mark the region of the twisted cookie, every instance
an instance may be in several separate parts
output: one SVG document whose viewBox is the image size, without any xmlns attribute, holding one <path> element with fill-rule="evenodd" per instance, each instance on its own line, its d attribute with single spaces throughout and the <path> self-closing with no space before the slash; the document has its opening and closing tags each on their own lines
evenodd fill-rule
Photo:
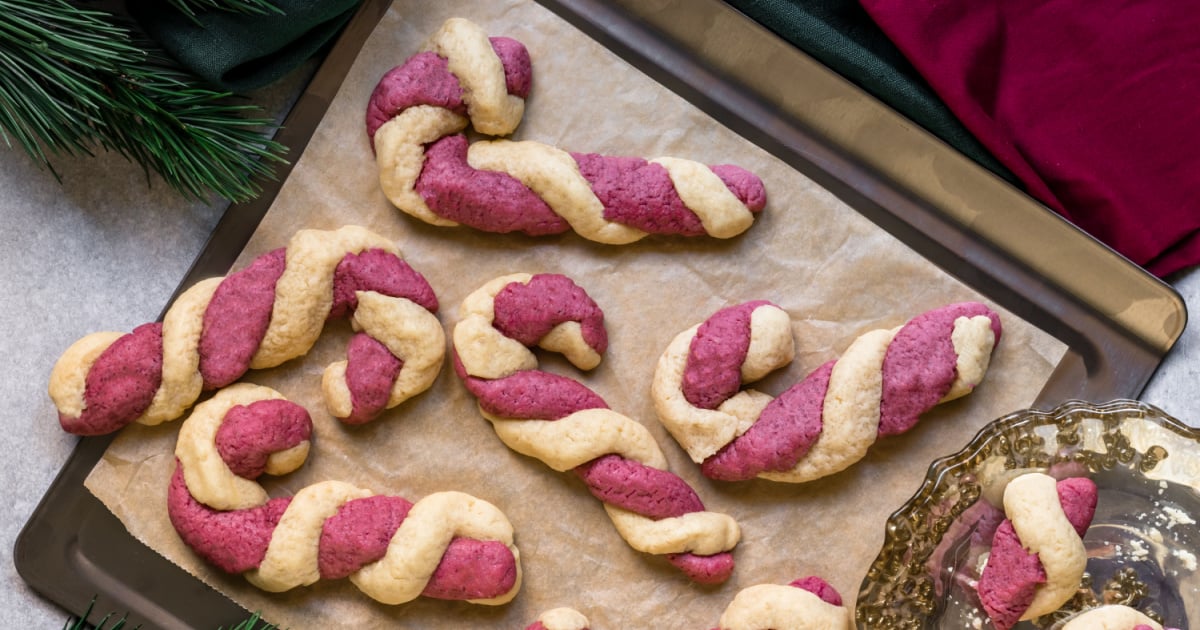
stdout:
<svg viewBox="0 0 1200 630">
<path fill-rule="evenodd" d="M 520 586 L 520 567 L 511 524 L 497 508 L 482 500 L 457 492 L 435 493 L 414 504 L 399 497 L 376 495 L 343 482 L 327 481 L 304 487 L 294 497 L 269 499 L 264 489 L 252 480 L 264 472 L 284 475 L 302 464 L 308 452 L 311 421 L 306 411 L 269 388 L 242 383 L 227 387 L 197 407 L 181 427 L 176 451 L 177 465 L 168 490 L 168 513 L 181 538 L 201 557 L 225 571 L 244 574 L 250 582 L 267 591 L 280 592 L 326 579 L 348 577 L 360 590 L 382 603 L 399 604 L 420 596 L 498 605 L 512 600 Z"/>
<path fill-rule="evenodd" d="M 205 389 L 218 389 L 235 381 L 251 368 L 269 368 L 305 354 L 318 338 L 326 320 L 349 315 L 358 332 L 349 344 L 347 360 L 327 366 L 322 383 L 329 412 L 349 423 L 363 423 L 429 387 L 440 370 L 444 354 L 444 333 L 435 315 L 437 300 L 427 281 L 404 262 L 392 242 L 361 227 L 349 226 L 333 231 L 303 230 L 294 235 L 287 247 L 262 255 L 242 270 L 225 277 L 201 281 L 182 294 L 167 311 L 162 322 L 142 325 L 129 334 L 102 332 L 85 336 L 66 350 L 52 370 L 49 387 L 63 430 L 85 436 L 114 432 L 132 422 L 153 425 L 180 417 Z"/>
<path fill-rule="evenodd" d="M 631 243 L 651 234 L 705 235 L 726 239 L 747 230 L 765 203 L 765 189 L 754 174 L 732 165 L 705 166 L 688 160 L 666 157 L 649 160 L 567 152 L 538 142 L 487 141 L 470 143 L 462 132 L 469 123 L 480 133 L 497 136 L 511 134 L 520 122 L 531 81 L 530 55 L 521 43 L 505 37 L 489 38 L 477 24 L 453 17 L 434 34 L 423 51 L 387 73 L 372 92 L 366 114 L 367 130 L 375 148 L 382 190 L 391 202 L 404 212 L 434 225 L 464 224 L 487 232 L 521 232 L 531 235 L 557 234 L 572 229 L 588 240 L 611 244 Z"/>
<path fill-rule="evenodd" d="M 701 500 L 686 482 L 667 470 L 667 461 L 651 435 L 641 424 L 608 408 L 603 398 L 576 380 L 537 370 L 537 359 L 529 348 L 535 346 L 560 353 L 581 370 L 597 366 L 608 342 L 600 309 L 583 290 L 564 276 L 516 274 L 495 279 L 469 295 L 461 306 L 461 319 L 452 334 L 456 370 L 503 442 L 513 450 L 538 459 L 559 472 L 574 469 L 604 506 L 621 536 L 637 551 L 663 555 L 697 583 L 720 583 L 729 577 L 734 565 L 731 551 L 741 535 L 735 520 L 726 515 L 705 511 Z"/>
<path fill-rule="evenodd" d="M 899 434 L 913 427 L 921 414 L 937 404 L 969 393 L 985 374 L 992 349 L 1001 335 L 998 315 L 979 303 L 958 303 L 928 312 L 895 329 L 870 331 L 856 339 L 839 359 L 827 362 L 776 398 L 741 386 L 789 363 L 794 357 L 789 315 L 770 302 L 754 301 L 722 309 L 706 321 L 677 335 L 659 359 L 652 385 L 652 396 L 663 424 L 710 479 L 745 480 L 756 476 L 777 481 L 804 482 L 835 473 L 860 460 L 878 436 Z"/>
<path fill-rule="evenodd" d="M 1078 592 L 1088 556 L 1082 538 L 1093 519 L 1097 498 L 1097 488 L 1090 479 L 1079 477 L 1058 481 L 1043 473 L 1029 473 L 1014 478 L 1005 488 L 1003 502 L 1006 517 L 994 534 L 989 557 L 978 582 L 977 591 L 984 609 L 997 629 L 1006 630 L 1019 622 L 1054 612 Z"/>
<path fill-rule="evenodd" d="M 762 584 L 749 587 L 740 591 L 722 614 L 718 630 L 848 630 L 852 627 L 849 611 L 843 607 L 840 594 L 830 585 L 819 577 L 809 577 L 796 580 L 787 585 Z"/>
</svg>

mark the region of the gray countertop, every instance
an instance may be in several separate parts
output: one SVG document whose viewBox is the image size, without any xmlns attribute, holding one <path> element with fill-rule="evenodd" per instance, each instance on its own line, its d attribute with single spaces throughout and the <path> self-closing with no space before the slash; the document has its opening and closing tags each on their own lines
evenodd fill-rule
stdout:
<svg viewBox="0 0 1200 630">
<path fill-rule="evenodd" d="M 28 588 L 13 567 L 12 552 L 18 534 L 78 440 L 62 432 L 45 389 L 50 369 L 62 350 L 83 335 L 99 330 L 126 330 L 156 319 L 226 207 L 183 201 L 156 178 L 147 179 L 140 168 L 114 156 L 56 160 L 63 183 L 28 159 L 20 150 L 0 148 L 0 258 L 4 287 L 0 313 L 6 323 L 0 335 L 8 362 L 0 366 L 0 391 L 7 402 L 3 407 L 5 464 L 0 481 L 0 503 L 10 506 L 0 531 L 5 586 L 0 593 L 0 609 L 13 627 L 60 628 L 69 613 Z M 1190 325 L 1140 398 L 1193 425 L 1200 419 L 1200 397 L 1193 396 L 1200 372 L 1200 334 Z M 1200 269 L 1171 279 L 1192 310 L 1200 307 Z M 274 102 L 287 101 L 288 85 L 268 97 Z"/>
</svg>

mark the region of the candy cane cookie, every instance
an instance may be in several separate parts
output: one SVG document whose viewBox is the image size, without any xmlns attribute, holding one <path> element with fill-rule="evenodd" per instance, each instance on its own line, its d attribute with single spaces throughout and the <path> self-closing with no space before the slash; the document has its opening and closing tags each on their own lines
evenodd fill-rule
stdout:
<svg viewBox="0 0 1200 630">
<path fill-rule="evenodd" d="M 495 605 L 509 602 L 520 588 L 521 572 L 511 524 L 503 513 L 491 504 L 461 492 L 439 492 L 412 503 L 400 497 L 377 495 L 341 481 L 325 481 L 302 488 L 293 497 L 271 498 L 254 480 L 263 473 L 283 475 L 298 468 L 307 456 L 312 427 L 308 412 L 270 388 L 240 382 L 223 389 L 197 407 L 181 426 L 176 451 L 177 465 L 168 489 L 168 516 L 184 542 L 205 560 L 228 573 L 241 573 L 255 586 L 270 592 L 281 592 L 325 580 L 347 578 L 368 596 L 386 604 L 400 604 L 421 596 Z"/>
<path fill-rule="evenodd" d="M 511 135 L 522 119 L 532 73 L 529 53 L 521 42 L 505 37 L 489 37 L 480 26 L 462 18 L 452 18 L 433 34 L 424 49 L 384 75 L 372 92 L 366 114 L 366 130 L 375 150 L 381 187 L 386 197 L 401 211 L 433 225 L 465 225 L 491 233 L 519 232 L 535 236 L 574 231 L 585 239 L 608 244 L 627 244 L 653 234 L 730 238 L 747 230 L 766 203 L 766 192 L 759 177 L 734 165 L 708 166 L 677 157 L 647 159 L 568 152 L 540 142 L 500 140 L 470 142 L 462 132 L 469 124 L 479 133 L 495 136 Z"/>
<path fill-rule="evenodd" d="M 575 379 L 540 371 L 532 346 L 563 354 L 574 366 L 586 370 L 597 366 L 608 343 L 601 310 L 590 297 L 567 277 L 555 274 L 515 274 L 493 279 L 464 299 L 452 335 L 455 369 L 502 441 L 514 451 L 536 458 L 557 471 L 574 470 L 602 503 L 620 535 L 637 551 L 663 555 L 693 580 L 702 583 L 722 583 L 733 572 L 732 550 L 741 535 L 737 523 L 727 515 L 707 511 L 690 485 L 667 469 L 667 460 L 649 431 L 639 423 L 610 409 L 599 395 Z"/>
<path fill-rule="evenodd" d="M 788 313 L 767 301 L 752 301 L 722 309 L 706 320 L 673 338 L 658 362 L 652 382 L 652 395 L 660 421 L 708 477 L 728 481 L 761 478 L 785 482 L 805 482 L 839 472 L 861 459 L 878 437 L 906 432 L 932 406 L 970 393 L 984 377 L 1001 331 L 998 315 L 982 304 L 971 302 L 953 304 L 924 313 L 896 329 L 871 331 L 858 337 L 838 359 L 829 361 L 775 398 L 744 386 L 791 362 L 795 354 Z"/>
<path fill-rule="evenodd" d="M 327 320 L 348 316 L 357 332 L 348 345 L 347 360 L 329 365 L 324 373 L 323 390 L 330 413 L 348 423 L 363 423 L 430 387 L 444 362 L 444 332 L 434 313 L 439 304 L 426 279 L 407 265 L 392 241 L 355 225 L 331 231 L 300 230 L 286 246 L 258 257 L 241 271 L 197 283 L 176 299 L 160 323 L 145 324 L 128 333 L 102 332 L 85 336 L 64 351 L 51 372 L 49 394 L 57 408 L 62 429 L 82 436 L 111 433 L 133 422 L 152 425 L 179 418 L 205 390 L 219 389 L 237 380 L 249 370 L 273 367 L 305 354 L 317 340 Z"/>
<path fill-rule="evenodd" d="M 809 577 L 796 580 L 786 585 L 762 584 L 745 588 L 738 593 L 721 616 L 717 630 L 849 630 L 852 626 L 850 612 L 844 607 L 840 594 L 830 585 L 819 577 Z"/>
<path fill-rule="evenodd" d="M 1097 499 L 1097 487 L 1089 478 L 1075 477 L 1059 481 L 1042 473 L 1026 473 L 1015 478 L 1007 484 L 1003 496 L 1005 519 L 996 530 L 986 564 L 978 582 L 977 590 L 982 606 L 996 628 L 1006 630 L 1022 620 L 1027 620 L 1054 612 L 1070 599 L 1079 589 L 1087 561 L 1087 553 L 1082 539 L 1094 515 Z"/>
</svg>

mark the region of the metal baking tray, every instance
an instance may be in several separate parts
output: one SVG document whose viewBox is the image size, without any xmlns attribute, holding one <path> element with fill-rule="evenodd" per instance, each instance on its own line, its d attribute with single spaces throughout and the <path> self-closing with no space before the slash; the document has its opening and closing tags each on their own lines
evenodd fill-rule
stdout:
<svg viewBox="0 0 1200 630">
<path fill-rule="evenodd" d="M 1184 329 L 1187 316 L 1183 300 L 1170 288 L 775 35 L 719 0 L 539 0 L 541 4 L 747 139 L 796 168 L 931 261 L 993 301 L 1061 340 L 1069 349 L 1034 403 L 1045 408 L 1071 398 L 1097 402 L 1137 396 Z M 132 538 L 117 519 L 83 487 L 83 481 L 110 443 L 110 437 L 82 438 L 17 539 L 14 556 L 18 572 L 32 588 L 77 615 L 96 597 L 96 613 L 129 611 L 129 624 L 147 627 L 227 628 L 247 618 L 248 612 Z M 363 43 L 388 8 L 389 0 L 367 0 L 323 61 L 277 135 L 290 148 L 289 165 L 297 161 Z M 226 274 L 266 212 L 290 170 L 286 165 L 257 201 L 229 207 L 179 288 L 206 277 Z M 919 176 L 911 164 L 933 164 L 937 177 Z M 734 58 L 761 60 L 750 66 L 735 65 Z M 719 43 L 705 39 L 719 32 Z"/>
</svg>

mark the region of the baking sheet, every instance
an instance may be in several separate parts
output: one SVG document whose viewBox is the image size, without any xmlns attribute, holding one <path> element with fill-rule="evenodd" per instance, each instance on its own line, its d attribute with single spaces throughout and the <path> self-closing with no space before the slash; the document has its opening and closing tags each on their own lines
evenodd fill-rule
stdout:
<svg viewBox="0 0 1200 630">
<path fill-rule="evenodd" d="M 802 353 L 792 369 L 769 382 L 777 392 L 867 328 L 894 324 L 925 307 L 977 295 L 784 163 L 756 148 L 534 4 L 472 6 L 459 13 L 482 23 L 493 33 L 516 36 L 530 46 L 535 62 L 535 92 L 518 137 L 536 138 L 574 149 L 647 156 L 674 153 L 712 162 L 734 161 L 764 174 L 772 199 L 766 217 L 734 243 L 658 240 L 617 250 L 591 245 L 573 236 L 540 240 L 474 234 L 419 225 L 389 209 L 377 192 L 361 126 L 361 109 L 376 77 L 412 52 L 452 9 L 408 11 L 407 3 L 397 3 L 356 63 L 312 143 L 240 261 L 277 246 L 297 227 L 330 227 L 354 218 L 396 239 L 416 268 L 428 274 L 443 301 L 442 320 L 451 325 L 460 298 L 488 278 L 515 270 L 569 270 L 606 309 L 613 347 L 597 374 L 581 377 L 618 409 L 647 423 L 671 458 L 673 469 L 692 481 L 711 508 L 738 516 L 745 534 L 735 580 L 715 590 L 689 586 L 666 564 L 632 552 L 617 538 L 599 506 L 577 482 L 504 450 L 449 371 L 429 393 L 379 424 L 346 436 L 345 448 L 357 451 L 380 440 L 404 462 L 402 469 L 366 457 L 380 474 L 354 478 L 321 462 L 324 446 L 317 448 L 312 467 L 284 484 L 283 492 L 321 478 L 364 479 L 363 486 L 415 498 L 450 485 L 497 502 L 514 521 L 525 556 L 526 586 L 516 603 L 499 610 L 424 600 L 396 608 L 371 605 L 348 584 L 326 584 L 283 596 L 262 596 L 238 579 L 205 575 L 205 567 L 187 566 L 276 623 L 305 628 L 320 610 L 342 615 L 365 609 L 369 619 L 403 619 L 423 626 L 438 619 L 515 628 L 551 605 L 574 604 L 590 614 L 596 627 L 639 625 L 670 607 L 670 628 L 711 624 L 738 587 L 765 581 L 787 581 L 801 573 L 824 573 L 851 600 L 864 568 L 876 551 L 884 516 L 912 492 L 930 459 L 959 445 L 994 414 L 1030 404 L 1062 364 L 1063 343 L 1013 317 L 987 385 L 968 399 L 932 414 L 917 433 L 879 444 L 865 463 L 820 486 L 726 485 L 704 483 L 657 424 L 642 386 L 657 354 L 673 334 L 725 303 L 766 296 L 795 314 Z M 151 485 L 160 483 L 173 443 L 173 427 L 160 431 L 132 430 L 117 441 L 135 446 L 130 456 Z M 288 376 L 309 377 L 337 352 L 346 332 L 332 329 L 304 365 L 252 380 L 276 385 L 317 412 L 322 408 L 306 385 L 287 391 Z M 559 51 L 563 48 L 595 56 L 588 66 L 612 69 L 586 75 L 618 77 L 619 89 L 596 83 L 555 87 L 554 76 L 576 76 Z M 459 453 L 467 445 L 477 445 L 468 458 L 440 469 L 419 459 L 426 452 Z M 862 549 L 831 548 L 819 542 L 853 525 Z M 791 261 L 796 242 L 812 244 L 820 260 Z M 904 270 L 897 283 L 862 272 L 875 266 Z M 671 119 L 672 134 L 646 133 L 646 123 Z M 548 505 L 565 516 L 540 532 Z M 323 424 L 319 439 L 331 445 L 340 430 Z M 681 285 L 700 289 L 676 295 L 662 288 Z M 1041 367 L 1032 371 L 1012 369 L 1031 359 Z M 374 58 L 372 46 L 386 46 L 385 59 Z M 803 539 L 791 534 L 797 527 L 810 533 Z M 803 550 L 787 550 L 798 541 L 808 541 Z M 800 240 L 793 230 L 807 218 Z M 633 87 L 649 87 L 649 98 Z"/>
<path fill-rule="evenodd" d="M 474 400 L 447 368 L 432 390 L 365 428 L 343 429 L 324 412 L 317 383 L 319 371 L 341 354 L 350 328 L 334 323 L 305 359 L 244 379 L 273 387 L 310 410 L 317 425 L 314 452 L 307 467 L 271 486 L 274 493 L 290 494 L 318 480 L 335 479 L 415 500 L 438 490 L 462 490 L 501 506 L 516 527 L 526 577 L 518 600 L 500 609 L 422 599 L 399 607 L 373 603 L 345 581 L 324 583 L 280 595 L 263 594 L 238 576 L 225 576 L 198 560 L 180 541 L 166 516 L 164 486 L 173 468 L 174 426 L 123 431 L 86 482 L 89 489 L 118 516 L 134 536 L 252 610 L 262 610 L 272 622 L 293 628 L 372 624 L 387 619 L 426 628 L 473 626 L 519 627 L 547 609 L 568 604 L 582 610 L 598 628 L 631 627 L 655 618 L 672 627 L 700 627 L 715 620 L 738 589 L 758 582 L 786 582 L 809 573 L 823 576 L 849 598 L 879 547 L 880 525 L 890 509 L 913 491 L 928 462 L 952 445 L 963 442 L 993 416 L 1031 404 L 1066 349 L 1064 344 L 1010 314 L 987 381 L 968 399 L 930 413 L 920 432 L 880 443 L 870 459 L 843 475 L 799 488 L 764 482 L 722 485 L 704 481 L 656 421 L 647 386 L 657 358 L 673 336 L 722 306 L 750 299 L 770 298 L 793 315 L 799 358 L 765 388 L 775 393 L 840 352 L 855 336 L 871 329 L 894 326 L 932 307 L 980 297 L 791 167 L 743 139 L 534 2 L 420 4 L 397 0 L 366 44 L 310 145 L 234 267 L 283 244 L 298 229 L 363 224 L 397 242 L 412 266 L 426 275 L 442 301 L 441 320 L 451 329 L 462 298 L 495 276 L 521 271 L 565 273 L 581 284 L 605 310 L 611 348 L 602 366 L 582 379 L 615 409 L 645 423 L 668 453 L 673 469 L 694 485 L 710 509 L 733 514 L 744 530 L 735 577 L 721 587 L 703 588 L 691 584 L 664 561 L 630 550 L 580 482 L 506 449 L 479 415 Z M 541 240 L 427 226 L 398 213 L 379 191 L 374 159 L 362 130 L 366 101 L 379 76 L 410 54 L 450 16 L 465 16 L 491 32 L 524 41 L 535 63 L 535 85 L 516 139 L 535 139 L 565 148 L 609 154 L 686 156 L 709 164 L 733 162 L 760 174 L 767 186 L 770 206 L 747 234 L 733 240 L 652 238 L 624 248 L 595 245 L 571 234 Z"/>
</svg>

